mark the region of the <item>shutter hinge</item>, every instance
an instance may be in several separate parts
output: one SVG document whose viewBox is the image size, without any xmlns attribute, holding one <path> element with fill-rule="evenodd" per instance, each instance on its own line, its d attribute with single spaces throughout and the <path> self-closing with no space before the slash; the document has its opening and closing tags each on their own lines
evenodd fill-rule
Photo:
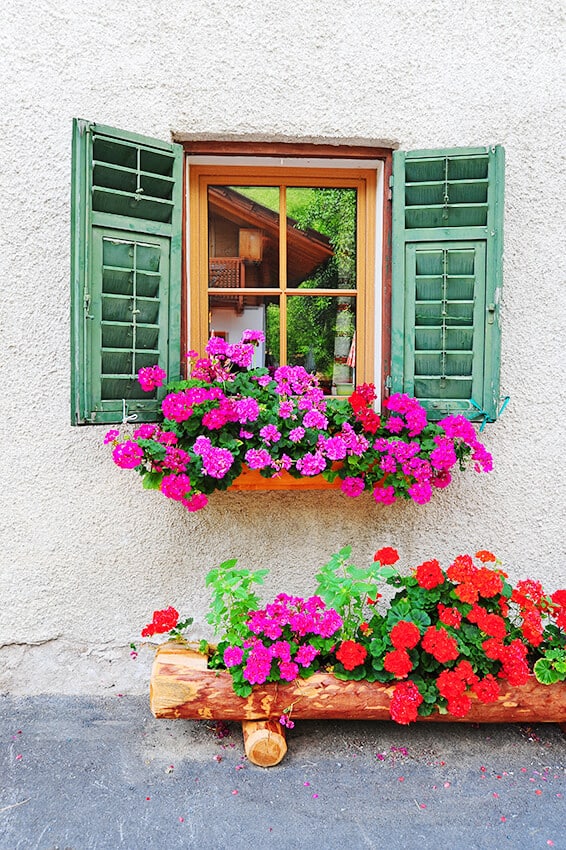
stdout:
<svg viewBox="0 0 566 850">
<path fill-rule="evenodd" d="M 92 125 L 92 123 L 84 119 L 77 119 L 76 123 L 80 136 L 90 133 Z"/>
<path fill-rule="evenodd" d="M 389 396 L 391 391 L 392 381 L 391 375 L 387 375 L 385 381 L 385 396 L 387 397 Z"/>
<path fill-rule="evenodd" d="M 89 310 L 90 310 L 91 297 L 89 292 L 87 288 L 85 287 L 83 295 L 83 307 L 86 319 L 94 319 L 94 316 L 90 314 Z"/>
<path fill-rule="evenodd" d="M 389 179 L 389 183 L 388 200 L 392 200 L 392 191 L 394 184 L 394 180 L 393 175 L 390 175 Z"/>
</svg>

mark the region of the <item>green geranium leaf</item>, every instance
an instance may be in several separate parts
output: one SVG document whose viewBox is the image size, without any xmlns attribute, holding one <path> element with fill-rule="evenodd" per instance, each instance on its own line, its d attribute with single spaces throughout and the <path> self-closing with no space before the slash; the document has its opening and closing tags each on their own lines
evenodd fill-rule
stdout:
<svg viewBox="0 0 566 850">
<path fill-rule="evenodd" d="M 542 684 L 548 685 L 561 681 L 562 678 L 560 674 L 554 667 L 551 661 L 545 658 L 542 658 L 537 661 L 534 666 L 534 673 L 537 680 Z"/>
<path fill-rule="evenodd" d="M 418 707 L 418 712 L 419 716 L 423 716 L 424 717 L 429 716 L 434 713 L 436 707 L 434 703 L 430 703 L 426 700 Z"/>
<path fill-rule="evenodd" d="M 163 473 L 153 472 L 146 472 L 143 479 L 143 488 L 149 490 L 159 490 L 163 477 Z"/>
</svg>

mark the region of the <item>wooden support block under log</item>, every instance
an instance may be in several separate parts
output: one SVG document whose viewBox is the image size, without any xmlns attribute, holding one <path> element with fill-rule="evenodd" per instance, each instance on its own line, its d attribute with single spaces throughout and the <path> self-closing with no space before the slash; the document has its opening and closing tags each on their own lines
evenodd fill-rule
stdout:
<svg viewBox="0 0 566 850">
<path fill-rule="evenodd" d="M 278 764 L 283 758 L 287 750 L 284 730 L 278 720 L 265 720 L 261 721 L 243 720 L 242 727 L 246 757 L 256 765 L 263 767 L 269 767 Z"/>
</svg>

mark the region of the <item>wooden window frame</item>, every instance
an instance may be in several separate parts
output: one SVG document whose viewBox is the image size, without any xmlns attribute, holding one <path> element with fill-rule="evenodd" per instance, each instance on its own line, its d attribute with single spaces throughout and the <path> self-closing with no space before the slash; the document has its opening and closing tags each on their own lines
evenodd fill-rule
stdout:
<svg viewBox="0 0 566 850">
<path fill-rule="evenodd" d="M 188 141 L 176 138 L 183 145 L 185 156 L 185 200 L 183 220 L 184 248 L 182 310 L 182 348 L 202 350 L 208 335 L 208 303 L 207 186 L 214 183 L 230 181 L 246 185 L 273 185 L 274 180 L 285 183 L 290 177 L 295 185 L 313 185 L 313 178 L 332 186 L 349 185 L 361 189 L 363 200 L 363 222 L 358 231 L 358 264 L 361 275 L 357 298 L 357 324 L 364 337 L 358 349 L 356 383 L 370 381 L 381 387 L 381 396 L 387 393 L 386 378 L 390 374 L 391 350 L 391 226 L 390 179 L 392 172 L 392 149 L 373 146 L 289 143 L 206 141 Z M 365 168 L 363 163 L 370 160 L 383 162 L 381 273 L 381 294 L 376 293 L 374 275 L 375 262 L 376 216 L 377 204 L 375 168 Z M 234 157 L 327 160 L 336 161 L 336 166 L 325 164 L 320 167 L 257 165 L 234 165 Z M 379 298 L 381 307 L 381 356 L 377 375 L 374 370 L 375 358 L 374 334 L 375 308 Z M 340 169 L 339 160 L 357 160 L 359 166 Z M 206 164 L 207 158 L 214 159 L 214 164 Z M 283 254 L 285 243 L 283 239 L 280 249 Z M 190 221 L 190 234 L 186 229 Z"/>
</svg>

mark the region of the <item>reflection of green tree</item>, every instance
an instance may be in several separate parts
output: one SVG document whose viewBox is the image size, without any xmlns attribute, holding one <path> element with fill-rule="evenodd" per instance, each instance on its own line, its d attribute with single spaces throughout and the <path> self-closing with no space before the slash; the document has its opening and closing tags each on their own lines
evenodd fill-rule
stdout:
<svg viewBox="0 0 566 850">
<path fill-rule="evenodd" d="M 319 287 L 335 288 L 339 285 L 344 286 L 355 285 L 356 248 L 356 191 L 352 189 L 323 188 L 311 190 L 307 200 L 302 206 L 294 209 L 293 216 L 301 229 L 311 228 L 327 236 L 334 250 L 334 256 L 315 274 L 314 279 Z"/>
<path fill-rule="evenodd" d="M 298 225 L 302 229 L 311 228 L 327 236 L 334 250 L 334 255 L 307 280 L 303 281 L 298 288 L 318 288 L 335 289 L 355 286 L 356 258 L 356 191 L 349 189 L 313 189 L 305 204 L 300 208 L 295 208 L 293 212 Z M 336 327 L 337 299 L 332 297 L 312 296 L 288 300 L 288 333 L 290 362 L 296 360 L 323 374 L 330 374 L 332 365 Z"/>
<path fill-rule="evenodd" d="M 335 254 L 309 277 L 300 284 L 298 288 L 319 289 L 353 288 L 356 284 L 356 191 L 352 189 L 330 188 L 288 188 L 287 197 L 287 214 L 301 230 L 312 229 L 328 237 Z M 336 327 L 337 299 L 332 297 L 309 296 L 288 299 L 288 360 L 291 365 L 298 363 L 313 368 L 322 373 L 329 374 L 332 368 Z M 279 362 L 279 341 L 280 317 L 277 305 L 268 305 L 266 318 L 267 344 L 275 362 Z M 271 208 L 278 209 L 278 200 L 273 188 L 257 187 L 238 187 L 238 191 Z"/>
</svg>

